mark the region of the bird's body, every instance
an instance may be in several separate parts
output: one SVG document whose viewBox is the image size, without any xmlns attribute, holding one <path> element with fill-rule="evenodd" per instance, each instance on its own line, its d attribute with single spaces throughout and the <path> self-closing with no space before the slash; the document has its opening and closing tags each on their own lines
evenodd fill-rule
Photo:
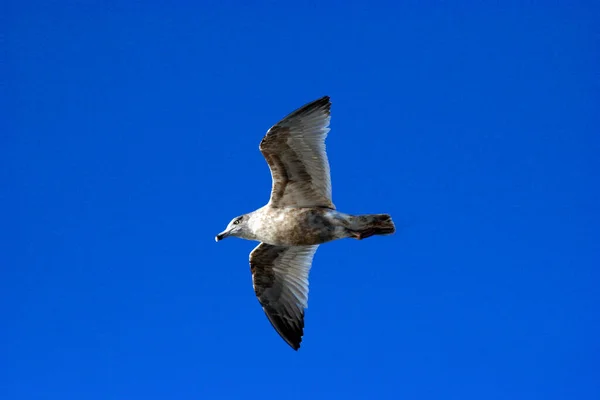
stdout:
<svg viewBox="0 0 600 400">
<path fill-rule="evenodd" d="M 280 246 L 286 245 L 291 246 L 316 245 L 325 243 L 333 240 L 347 238 L 356 238 L 361 226 L 368 222 L 367 216 L 354 216 L 330 209 L 313 207 L 309 208 L 275 208 L 268 205 L 248 214 L 248 234 L 242 238 Z M 389 220 L 389 216 L 382 215 L 381 220 Z"/>
<path fill-rule="evenodd" d="M 347 215 L 327 208 L 273 208 L 268 205 L 249 214 L 248 226 L 251 236 L 255 240 L 269 244 L 282 246 L 287 245 L 313 245 L 322 244 L 337 239 L 347 237 L 346 220 Z"/>
<path fill-rule="evenodd" d="M 325 96 L 298 109 L 270 128 L 258 147 L 269 165 L 273 182 L 270 200 L 267 205 L 253 212 L 234 218 L 225 231 L 216 236 L 217 241 L 229 236 L 233 236 L 261 242 L 250 254 L 250 265 L 255 293 L 273 327 L 292 348 L 298 349 L 303 336 L 304 314 L 308 298 L 308 276 L 313 257 L 319 245 L 334 240 L 346 238 L 364 239 L 374 235 L 387 235 L 395 232 L 395 227 L 389 214 L 350 215 L 337 211 L 332 201 L 329 165 L 325 149 L 325 139 L 329 131 L 330 105 L 329 97 Z"/>
</svg>

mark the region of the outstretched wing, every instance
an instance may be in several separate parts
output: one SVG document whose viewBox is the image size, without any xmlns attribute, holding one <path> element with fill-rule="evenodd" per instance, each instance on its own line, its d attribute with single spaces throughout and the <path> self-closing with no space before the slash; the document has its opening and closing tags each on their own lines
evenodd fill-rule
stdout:
<svg viewBox="0 0 600 400">
<path fill-rule="evenodd" d="M 307 306 L 308 294 L 308 277 L 314 255 L 319 245 L 307 246 L 277 246 L 261 243 L 250 253 L 250 264 L 254 289 L 257 297 L 264 311 L 272 325 L 284 340 L 297 351 L 303 336 L 304 320 L 304 310 Z"/>
<path fill-rule="evenodd" d="M 287 116 L 268 130 L 259 147 L 270 168 L 272 177 L 272 190 L 269 204 L 273 207 L 324 207 L 334 209 L 331 194 L 330 168 L 326 152 L 325 140 L 329 131 L 331 103 L 329 97 L 326 96 L 305 105 Z"/>
</svg>

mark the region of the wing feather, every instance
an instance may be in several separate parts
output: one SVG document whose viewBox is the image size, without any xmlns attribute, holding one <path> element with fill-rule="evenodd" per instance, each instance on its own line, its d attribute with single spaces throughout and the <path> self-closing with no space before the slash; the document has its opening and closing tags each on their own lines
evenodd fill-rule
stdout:
<svg viewBox="0 0 600 400">
<path fill-rule="evenodd" d="M 330 169 L 326 151 L 325 140 L 329 131 L 331 102 L 330 97 L 326 96 L 305 105 L 287 116 L 268 130 L 259 147 L 270 168 L 273 182 L 271 196 L 269 204 L 274 207 L 317 207 L 336 208 L 332 202 Z"/>
<path fill-rule="evenodd" d="M 279 334 L 296 351 L 300 346 L 303 334 L 304 322 L 304 311 L 307 307 L 308 297 L 308 278 L 313 258 L 318 246 L 277 246 L 261 243 L 250 253 L 250 265 L 255 293 L 265 313 L 272 325 Z"/>
</svg>

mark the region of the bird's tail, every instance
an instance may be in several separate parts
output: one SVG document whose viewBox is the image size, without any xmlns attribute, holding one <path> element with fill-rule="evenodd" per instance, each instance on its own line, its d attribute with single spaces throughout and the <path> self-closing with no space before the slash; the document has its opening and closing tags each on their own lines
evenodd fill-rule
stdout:
<svg viewBox="0 0 600 400">
<path fill-rule="evenodd" d="M 365 215 L 354 216 L 350 218 L 350 222 L 349 231 L 351 236 L 359 240 L 361 240 L 376 235 L 387 235 L 395 233 L 395 226 L 389 214 L 369 214 Z"/>
</svg>

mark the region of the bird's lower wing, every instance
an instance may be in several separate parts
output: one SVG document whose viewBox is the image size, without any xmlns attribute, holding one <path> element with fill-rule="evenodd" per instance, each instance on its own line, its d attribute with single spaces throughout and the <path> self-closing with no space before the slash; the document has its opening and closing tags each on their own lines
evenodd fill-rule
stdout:
<svg viewBox="0 0 600 400">
<path fill-rule="evenodd" d="M 250 264 L 254 289 L 257 297 L 270 322 L 283 339 L 296 351 L 300 346 L 303 334 L 304 322 L 304 310 L 307 306 L 309 282 L 308 278 L 313 258 L 318 246 L 277 246 L 261 243 L 250 253 Z"/>
</svg>

